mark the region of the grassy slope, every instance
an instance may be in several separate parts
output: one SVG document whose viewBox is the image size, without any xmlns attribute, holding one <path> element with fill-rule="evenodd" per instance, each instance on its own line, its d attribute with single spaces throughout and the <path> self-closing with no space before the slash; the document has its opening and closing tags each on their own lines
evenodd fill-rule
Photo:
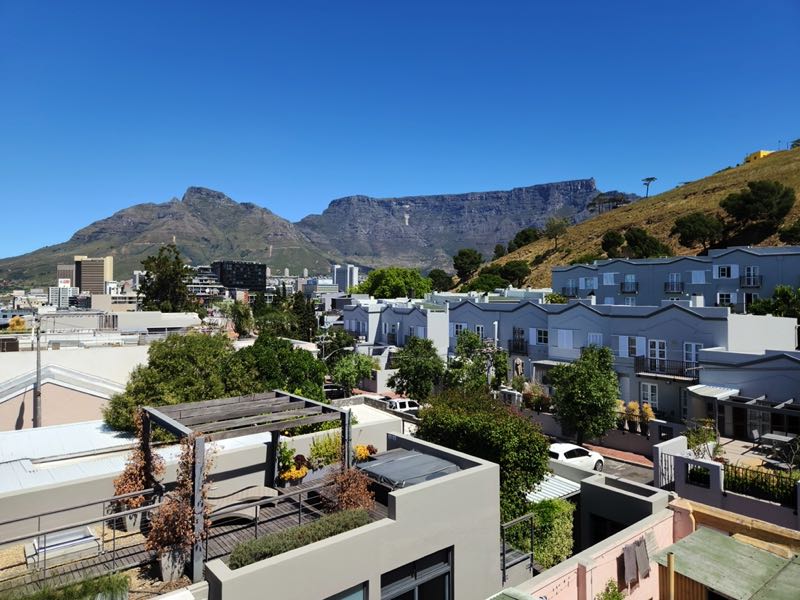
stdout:
<svg viewBox="0 0 800 600">
<path fill-rule="evenodd" d="M 640 226 L 672 248 L 675 255 L 696 255 L 702 248 L 689 249 L 678 245 L 676 238 L 670 238 L 669 233 L 676 219 L 691 212 L 700 211 L 710 213 L 721 212 L 718 202 L 730 193 L 745 187 L 749 180 L 775 180 L 794 188 L 797 192 L 798 200 L 783 224 L 791 223 L 800 217 L 800 149 L 776 153 L 755 162 L 730 169 L 679 187 L 629 206 L 605 213 L 571 227 L 566 235 L 559 242 L 559 250 L 540 264 L 532 267 L 532 272 L 527 281 L 528 285 L 541 287 L 550 285 L 550 268 L 559 265 L 565 265 L 579 256 L 590 253 L 601 253 L 600 240 L 606 231 L 634 226 Z M 523 260 L 530 261 L 553 247 L 552 240 L 543 239 L 519 249 L 495 262 L 501 264 L 511 260 Z M 776 235 L 765 240 L 761 245 L 782 245 Z"/>
</svg>

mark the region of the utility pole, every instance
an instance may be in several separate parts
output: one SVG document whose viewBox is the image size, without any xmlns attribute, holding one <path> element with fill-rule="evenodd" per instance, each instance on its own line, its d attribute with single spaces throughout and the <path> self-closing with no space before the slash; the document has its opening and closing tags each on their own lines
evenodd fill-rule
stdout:
<svg viewBox="0 0 800 600">
<path fill-rule="evenodd" d="M 36 376 L 33 393 L 33 428 L 41 427 L 41 362 L 40 341 L 41 319 L 37 311 L 34 322 L 35 327 L 36 349 Z"/>
</svg>

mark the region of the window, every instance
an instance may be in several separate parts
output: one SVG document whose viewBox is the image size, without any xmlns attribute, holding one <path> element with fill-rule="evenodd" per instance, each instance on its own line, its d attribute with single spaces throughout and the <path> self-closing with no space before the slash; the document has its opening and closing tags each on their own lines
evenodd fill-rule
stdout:
<svg viewBox="0 0 800 600">
<path fill-rule="evenodd" d="M 454 326 L 454 334 L 456 337 L 462 332 L 464 328 L 464 324 L 462 323 L 455 323 Z"/>
<path fill-rule="evenodd" d="M 758 277 L 759 273 L 759 267 L 757 266 L 746 266 L 745 269 L 745 277 L 749 279 Z"/>
<path fill-rule="evenodd" d="M 579 289 L 584 290 L 586 289 L 593 290 L 597 288 L 597 277 L 582 277 L 578 279 L 579 283 Z"/>
<path fill-rule="evenodd" d="M 668 281 L 671 283 L 680 283 L 681 281 L 681 273 L 677 272 L 679 273 L 669 273 L 668 276 Z"/>
<path fill-rule="evenodd" d="M 717 294 L 717 304 L 720 306 L 728 306 L 736 303 L 736 293 L 729 293 L 721 292 Z"/>
<path fill-rule="evenodd" d="M 408 337 L 415 337 L 415 327 L 413 326 L 409 326 L 408 329 Z"/>
<path fill-rule="evenodd" d="M 691 342 L 684 342 L 684 353 L 683 360 L 686 366 L 695 366 L 698 362 L 698 356 L 699 350 L 703 348 L 703 344 L 699 343 Z"/>
<path fill-rule="evenodd" d="M 656 372 L 660 372 L 665 368 L 666 356 L 666 340 L 649 339 L 648 342 L 648 346 L 649 368 Z"/>
<path fill-rule="evenodd" d="M 636 298 L 632 296 L 626 296 L 624 299 L 624 304 L 627 306 L 635 306 L 636 304 Z"/>
<path fill-rule="evenodd" d="M 636 337 L 630 335 L 627 339 L 627 352 L 626 356 L 633 357 L 637 356 L 637 350 Z"/>
<path fill-rule="evenodd" d="M 367 596 L 367 583 L 362 583 L 325 599 L 326 600 L 366 600 Z"/>
<path fill-rule="evenodd" d="M 452 549 L 447 549 L 432 554 L 381 575 L 381 600 L 452 600 Z"/>
<path fill-rule="evenodd" d="M 636 282 L 636 278 L 635 274 L 625 274 L 624 277 L 624 282 L 627 283 L 634 283 Z"/>
<path fill-rule="evenodd" d="M 641 336 L 619 336 L 619 357 L 629 357 L 644 356 L 646 352 L 646 339 Z"/>
<path fill-rule="evenodd" d="M 613 305 L 615 304 L 614 297 L 605 297 L 603 303 L 603 304 L 608 305 Z"/>
<path fill-rule="evenodd" d="M 549 345 L 549 331 L 546 329 L 536 329 L 536 345 Z"/>
<path fill-rule="evenodd" d="M 691 271 L 691 284 L 702 284 L 706 283 L 706 271 Z"/>
<path fill-rule="evenodd" d="M 683 421 L 688 420 L 689 416 L 689 404 L 688 393 L 687 389 L 682 387 L 679 391 L 679 396 L 681 412 L 681 417 Z"/>
<path fill-rule="evenodd" d="M 592 345 L 597 346 L 603 346 L 603 333 L 588 333 L 587 345 L 592 346 Z"/>
<path fill-rule="evenodd" d="M 482 325 L 475 325 L 475 332 L 482 340 L 484 337 L 484 326 Z"/>
<path fill-rule="evenodd" d="M 640 403 L 649 403 L 652 409 L 656 410 L 658 406 L 658 389 L 657 384 L 645 383 L 641 383 L 640 392 Z"/>
<path fill-rule="evenodd" d="M 603 273 L 603 285 L 615 285 L 615 273 Z"/>
<path fill-rule="evenodd" d="M 388 332 L 388 324 L 387 322 L 383 322 L 382 325 L 382 332 L 385 336 Z"/>
</svg>

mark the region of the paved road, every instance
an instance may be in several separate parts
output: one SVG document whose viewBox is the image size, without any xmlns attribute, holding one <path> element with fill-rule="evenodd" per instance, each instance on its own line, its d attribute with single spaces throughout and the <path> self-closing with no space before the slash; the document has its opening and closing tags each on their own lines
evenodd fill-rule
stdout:
<svg viewBox="0 0 800 600">
<path fill-rule="evenodd" d="M 605 458 L 604 467 L 604 472 L 608 474 L 617 476 L 640 483 L 650 484 L 653 479 L 652 469 L 645 467 L 632 465 L 609 458 Z"/>
</svg>

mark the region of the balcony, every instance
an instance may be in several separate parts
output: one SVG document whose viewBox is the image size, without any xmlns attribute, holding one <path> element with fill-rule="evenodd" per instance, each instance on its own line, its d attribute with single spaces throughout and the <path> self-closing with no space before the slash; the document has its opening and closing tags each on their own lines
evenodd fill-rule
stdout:
<svg viewBox="0 0 800 600">
<path fill-rule="evenodd" d="M 388 333 L 386 336 L 386 341 L 387 345 L 397 345 L 397 334 L 395 333 Z"/>
<path fill-rule="evenodd" d="M 639 289 L 639 282 L 624 281 L 620 283 L 620 293 L 638 294 Z"/>
<path fill-rule="evenodd" d="M 739 277 L 739 284 L 741 288 L 760 288 L 762 285 L 762 275 L 745 275 Z"/>
<path fill-rule="evenodd" d="M 670 294 L 676 294 L 683 293 L 684 289 L 684 283 L 679 281 L 668 281 L 664 283 L 664 292 Z"/>
<path fill-rule="evenodd" d="M 508 343 L 507 347 L 510 354 L 528 355 L 528 345 L 526 339 L 510 339 Z"/>
<path fill-rule="evenodd" d="M 578 298 L 578 288 L 575 286 L 565 286 L 561 288 L 562 292 L 561 291 L 562 295 L 568 298 Z"/>
<path fill-rule="evenodd" d="M 642 356 L 636 356 L 634 363 L 634 368 L 637 375 L 644 376 L 653 376 L 658 378 L 679 379 L 689 381 L 697 381 L 699 378 L 699 371 L 696 363 L 673 360 L 650 358 Z"/>
</svg>

